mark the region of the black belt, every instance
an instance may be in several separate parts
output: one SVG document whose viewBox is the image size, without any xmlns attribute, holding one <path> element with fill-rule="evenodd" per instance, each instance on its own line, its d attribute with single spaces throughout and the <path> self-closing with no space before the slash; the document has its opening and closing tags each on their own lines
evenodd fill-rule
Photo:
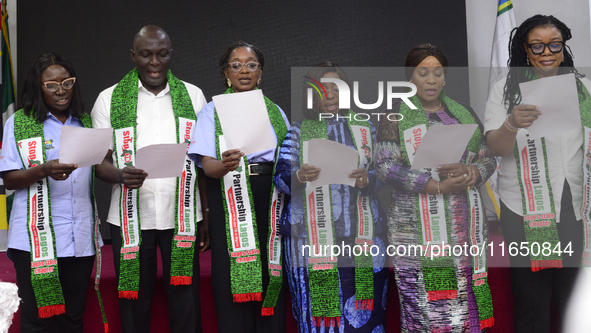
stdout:
<svg viewBox="0 0 591 333">
<path fill-rule="evenodd" d="M 272 175 L 274 163 L 272 162 L 262 162 L 260 163 L 250 163 L 248 164 L 249 174 L 250 176 L 265 175 Z"/>
</svg>

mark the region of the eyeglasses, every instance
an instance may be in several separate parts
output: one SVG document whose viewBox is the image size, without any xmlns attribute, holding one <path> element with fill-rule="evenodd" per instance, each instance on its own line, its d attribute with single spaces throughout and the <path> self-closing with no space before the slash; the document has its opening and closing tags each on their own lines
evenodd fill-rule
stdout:
<svg viewBox="0 0 591 333">
<path fill-rule="evenodd" d="M 332 92 L 335 95 L 339 95 L 339 89 L 335 87 L 336 88 L 329 89 L 325 89 L 327 95 Z"/>
<path fill-rule="evenodd" d="M 246 66 L 247 70 L 251 72 L 254 72 L 259 68 L 260 64 L 256 62 L 249 62 L 245 64 L 244 64 L 240 62 L 231 62 L 233 63 L 229 63 L 229 67 L 231 68 L 233 72 L 237 73 L 241 71 L 244 66 Z"/>
<path fill-rule="evenodd" d="M 42 82 L 42 83 L 45 87 L 47 89 L 51 92 L 55 92 L 59 89 L 60 85 L 63 89 L 68 90 L 72 89 L 75 83 L 76 79 L 76 77 L 72 77 L 66 79 L 61 82 L 54 81 L 50 81 Z"/>
<path fill-rule="evenodd" d="M 537 55 L 542 54 L 545 50 L 547 46 L 551 53 L 557 53 L 561 52 L 565 43 L 566 42 L 560 41 L 555 41 L 557 42 L 545 43 L 534 43 L 530 44 L 526 43 L 527 46 L 531 49 L 532 53 Z"/>
</svg>

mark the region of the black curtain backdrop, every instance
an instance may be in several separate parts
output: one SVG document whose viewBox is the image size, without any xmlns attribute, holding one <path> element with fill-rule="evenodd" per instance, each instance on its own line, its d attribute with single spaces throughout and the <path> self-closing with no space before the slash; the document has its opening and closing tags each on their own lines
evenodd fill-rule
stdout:
<svg viewBox="0 0 591 333">
<path fill-rule="evenodd" d="M 44 53 L 59 53 L 71 61 L 77 72 L 77 83 L 81 86 L 88 113 L 100 91 L 117 83 L 134 65 L 129 55 L 135 33 L 144 25 L 153 24 L 160 26 L 170 35 L 173 49 L 171 69 L 176 76 L 201 88 L 208 100 L 224 91 L 218 65 L 218 60 L 226 46 L 238 39 L 258 46 L 265 56 L 265 65 L 260 88 L 290 116 L 291 67 L 306 67 L 327 59 L 344 67 L 374 67 L 403 66 L 407 52 L 416 45 L 428 42 L 440 47 L 446 55 L 451 67 L 468 66 L 465 1 L 448 1 L 417 0 L 409 1 L 384 0 L 368 1 L 241 1 L 123 1 L 119 0 L 85 1 L 60 0 L 48 1 L 19 0 L 17 5 L 18 67 L 17 87 L 19 92 L 28 68 L 37 56 Z M 97 195 L 101 219 L 105 220 L 109 203 L 110 185 L 98 182 Z M 469 93 L 466 88 L 451 96 L 462 101 L 469 102 Z M 468 83 L 468 75 L 465 71 L 453 80 Z M 107 229 L 103 230 L 104 238 L 110 238 Z"/>
</svg>

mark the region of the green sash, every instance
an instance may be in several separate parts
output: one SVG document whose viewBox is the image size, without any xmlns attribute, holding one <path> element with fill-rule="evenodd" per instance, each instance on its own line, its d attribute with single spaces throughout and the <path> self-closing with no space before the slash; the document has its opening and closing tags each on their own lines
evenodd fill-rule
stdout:
<svg viewBox="0 0 591 333">
<path fill-rule="evenodd" d="M 195 248 L 197 220 L 196 222 L 197 204 L 195 199 L 198 189 L 195 163 L 186 157 L 183 172 L 177 179 L 175 202 L 175 231 L 172 243 L 170 283 L 174 285 L 188 285 L 192 283 L 193 260 Z M 137 69 L 132 69 L 114 89 L 111 104 L 111 124 L 114 129 L 114 137 L 116 157 L 116 167 L 134 166 L 137 143 L 137 120 L 138 78 Z M 120 183 L 120 215 L 122 240 L 120 273 L 118 289 L 120 297 L 134 299 L 138 298 L 139 284 L 139 249 L 141 242 L 141 228 L 139 216 L 139 190 L 131 190 Z M 176 78 L 168 71 L 167 80 L 170 90 L 178 143 L 189 143 L 195 124 L 196 118 L 191 100 L 183 82 Z"/>
<path fill-rule="evenodd" d="M 564 244 L 560 245 L 556 222 L 556 213 L 553 193 L 550 181 L 548 166 L 548 160 L 545 143 L 545 138 L 535 139 L 530 139 L 526 128 L 518 132 L 514 149 L 518 177 L 522 198 L 525 236 L 529 247 L 529 256 L 531 260 L 531 268 L 534 272 L 549 268 L 562 268 L 562 252 L 572 253 L 572 247 Z M 591 227 L 591 165 L 591 97 L 585 85 L 579 81 L 582 90 L 578 93 L 581 118 L 584 133 L 583 186 L 582 216 L 584 227 L 584 249 L 582 263 L 587 266 L 591 263 L 591 249 L 589 228 Z M 531 80 L 539 79 L 534 71 L 528 75 Z"/>
<path fill-rule="evenodd" d="M 55 240 L 52 219 L 49 186 L 48 178 L 44 178 L 29 186 L 27 190 L 28 194 L 27 209 L 27 226 L 31 251 L 31 279 L 40 318 L 46 318 L 65 313 L 65 303 L 59 278 Z M 44 126 L 35 119 L 34 110 L 30 116 L 25 115 L 24 110 L 18 110 L 14 116 L 14 136 L 21 159 L 26 170 L 45 163 L 45 152 Z M 108 326 L 99 289 L 102 259 L 99 243 L 99 223 L 98 212 L 94 198 L 94 165 L 92 171 L 93 186 L 92 193 L 94 207 L 94 241 L 97 264 L 95 285 L 106 333 L 108 330 Z M 84 127 L 89 128 L 93 126 L 89 115 L 84 114 L 80 119 Z"/>
<path fill-rule="evenodd" d="M 457 282 L 453 258 L 451 254 L 451 228 L 450 223 L 451 215 L 448 209 L 449 198 L 447 194 L 431 194 L 417 193 L 415 200 L 418 235 L 419 241 L 425 252 L 420 258 L 424 281 L 429 300 L 452 299 L 457 297 Z M 469 222 L 470 245 L 478 247 L 480 256 L 473 256 L 473 267 L 472 286 L 478 306 L 481 328 L 491 327 L 494 323 L 491 293 L 487 281 L 487 274 L 486 256 L 487 244 L 484 235 L 484 213 L 481 199 L 478 189 L 474 188 L 466 192 L 469 208 L 470 224 Z M 428 127 L 428 119 L 417 95 L 410 98 L 413 104 L 418 106 L 419 110 L 412 110 L 405 103 L 401 104 L 399 112 L 403 115 L 403 119 L 398 123 L 401 140 L 401 150 L 406 163 L 411 165 L 417 148 Z M 458 119 L 461 124 L 473 124 L 477 123 L 473 116 L 465 107 L 448 97 L 442 92 L 440 97 L 447 106 L 448 110 Z M 468 143 L 468 154 L 466 163 L 470 163 L 478 154 L 482 139 L 482 132 L 477 129 Z M 429 173 L 434 180 L 439 181 L 439 174 L 429 168 L 421 171 Z"/>
<path fill-rule="evenodd" d="M 334 228 L 332 213 L 332 198 L 330 184 L 314 188 L 307 186 L 304 195 L 304 205 L 308 242 L 312 249 L 308 261 L 308 269 L 311 309 L 315 325 L 320 326 L 323 321 L 325 327 L 332 326 L 340 326 L 340 298 L 337 259 L 330 256 L 326 253 L 327 246 L 335 245 Z M 353 251 L 355 258 L 355 285 L 356 307 L 366 309 L 373 310 L 373 261 L 368 249 L 373 243 L 373 226 L 374 220 L 369 196 L 363 196 L 359 191 L 356 202 L 357 208 L 357 232 L 355 241 L 356 245 L 360 245 L 364 250 L 358 255 Z M 371 127 L 367 121 L 357 121 L 353 112 L 349 110 L 340 117 L 348 119 L 347 124 L 354 144 L 359 154 L 359 166 L 367 168 L 371 164 L 372 154 L 372 144 Z M 327 122 L 305 119 L 302 123 L 300 133 L 300 147 L 303 147 L 305 142 L 315 138 L 328 139 Z M 302 152 L 300 156 L 300 163 L 305 163 Z M 321 234 L 327 236 L 323 238 L 318 236 Z"/>
<path fill-rule="evenodd" d="M 236 170 L 227 173 L 221 180 L 223 204 L 225 213 L 227 244 L 230 255 L 230 270 L 231 288 L 234 302 L 262 301 L 262 266 L 260 256 L 260 244 L 257 232 L 257 222 L 254 207 L 254 200 L 251 189 L 247 156 L 244 156 Z M 267 243 L 268 269 L 270 280 L 263 303 L 261 312 L 262 316 L 269 316 L 274 314 L 274 309 L 282 284 L 282 269 L 281 236 L 278 228 L 282 209 L 285 202 L 285 196 L 278 191 L 272 182 L 269 218 L 269 238 Z M 287 127 L 279 109 L 272 101 L 264 97 L 268 115 L 275 132 L 277 140 L 276 157 L 287 131 Z M 214 110 L 217 158 L 221 161 L 221 155 L 227 148 L 217 110 Z M 234 93 L 233 88 L 228 88 L 224 94 Z"/>
</svg>

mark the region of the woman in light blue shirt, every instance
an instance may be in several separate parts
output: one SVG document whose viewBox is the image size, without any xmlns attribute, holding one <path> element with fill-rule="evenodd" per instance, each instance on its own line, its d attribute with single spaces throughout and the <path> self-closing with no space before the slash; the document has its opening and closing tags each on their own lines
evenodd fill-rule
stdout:
<svg viewBox="0 0 591 333">
<path fill-rule="evenodd" d="M 83 325 L 82 318 L 84 312 L 87 291 L 97 246 L 100 246 L 100 236 L 95 228 L 95 214 L 92 202 L 92 167 L 79 168 L 75 165 L 58 163 L 62 126 L 90 127 L 90 117 L 85 112 L 74 69 L 67 60 L 57 54 L 45 54 L 35 60 L 27 75 L 23 86 L 20 103 L 22 108 L 5 123 L 2 154 L 0 158 L 0 171 L 6 188 L 16 190 L 9 225 L 8 246 L 17 274 L 17 283 L 21 300 L 21 332 L 37 331 L 50 332 L 82 332 Z"/>
</svg>

